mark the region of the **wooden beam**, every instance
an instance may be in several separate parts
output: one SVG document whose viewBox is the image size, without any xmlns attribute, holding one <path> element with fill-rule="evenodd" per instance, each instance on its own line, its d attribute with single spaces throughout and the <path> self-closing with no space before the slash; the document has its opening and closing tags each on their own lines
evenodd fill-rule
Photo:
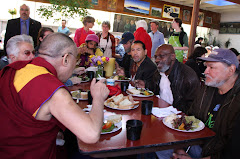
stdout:
<svg viewBox="0 0 240 159">
<path fill-rule="evenodd" d="M 238 0 L 228 0 L 226 1 L 232 2 L 238 4 L 240 4 L 240 1 Z"/>
<path fill-rule="evenodd" d="M 199 8 L 200 4 L 200 0 L 194 0 L 193 9 L 192 11 L 191 26 L 189 41 L 189 46 L 188 53 L 187 57 L 189 57 L 192 53 L 193 52 L 195 43 L 196 31 L 198 20 Z"/>
</svg>

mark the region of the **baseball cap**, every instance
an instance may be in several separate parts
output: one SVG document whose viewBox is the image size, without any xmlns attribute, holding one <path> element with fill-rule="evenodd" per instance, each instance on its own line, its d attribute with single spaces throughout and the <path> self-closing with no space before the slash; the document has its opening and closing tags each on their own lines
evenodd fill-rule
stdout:
<svg viewBox="0 0 240 159">
<path fill-rule="evenodd" d="M 99 43 L 99 39 L 97 35 L 93 34 L 88 34 L 85 40 L 86 42 L 89 41 L 94 41 L 98 44 Z"/>
<path fill-rule="evenodd" d="M 223 62 L 229 65 L 233 65 L 232 64 L 236 66 L 237 69 L 239 65 L 239 62 L 236 55 L 230 50 L 228 49 L 214 49 L 216 50 L 212 51 L 208 57 L 201 57 L 197 58 L 205 61 L 219 62 Z"/>
<path fill-rule="evenodd" d="M 121 40 L 121 37 L 119 36 L 116 36 L 114 37 L 118 39 Z"/>
<path fill-rule="evenodd" d="M 125 44 L 130 40 L 134 39 L 134 35 L 130 32 L 126 32 L 122 35 L 122 39 L 120 43 L 123 44 Z"/>
</svg>

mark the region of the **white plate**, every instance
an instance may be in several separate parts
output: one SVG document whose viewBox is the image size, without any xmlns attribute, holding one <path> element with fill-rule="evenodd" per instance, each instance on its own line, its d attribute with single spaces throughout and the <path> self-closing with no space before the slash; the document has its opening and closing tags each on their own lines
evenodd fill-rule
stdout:
<svg viewBox="0 0 240 159">
<path fill-rule="evenodd" d="M 154 96 L 154 93 L 153 92 L 148 90 L 151 94 L 152 95 L 148 95 L 136 94 L 131 94 L 130 91 L 129 93 L 127 89 L 126 93 L 135 97 L 149 97 Z"/>
<path fill-rule="evenodd" d="M 114 80 L 117 82 L 126 81 L 130 81 L 131 79 L 129 77 L 128 79 L 122 80 Z"/>
<path fill-rule="evenodd" d="M 89 82 L 91 80 L 89 79 L 85 81 L 82 81 L 81 79 L 81 83 Z"/>
<path fill-rule="evenodd" d="M 199 124 L 198 128 L 197 128 L 193 130 L 187 130 L 189 131 L 185 130 L 182 130 L 173 128 L 172 124 L 171 123 L 167 123 L 165 122 L 166 116 L 164 119 L 163 117 L 163 121 L 162 119 L 164 125 L 165 125 L 171 129 L 183 132 L 193 132 L 202 131 L 200 130 L 204 129 L 205 126 L 203 122 L 201 121 L 200 120 Z M 181 115 L 177 115 L 180 117 L 181 117 Z"/>
<path fill-rule="evenodd" d="M 122 121 L 120 121 L 120 122 L 115 124 L 115 127 L 112 131 L 108 132 L 101 132 L 101 134 L 107 134 L 115 132 L 121 129 L 122 127 Z M 114 115 L 110 113 L 109 115 L 104 114 L 104 118 L 107 118 L 107 116 L 112 115 Z"/>
<path fill-rule="evenodd" d="M 139 105 L 134 105 L 134 107 L 132 108 L 126 109 L 114 108 L 107 105 L 105 105 L 106 107 L 116 110 L 130 110 L 135 109 L 140 105 L 138 104 Z"/>
<path fill-rule="evenodd" d="M 86 100 L 88 100 L 88 98 L 84 99 L 83 98 L 79 98 L 72 96 L 73 99 Z M 77 91 L 71 91 L 71 95 L 73 92 L 79 92 Z"/>
</svg>

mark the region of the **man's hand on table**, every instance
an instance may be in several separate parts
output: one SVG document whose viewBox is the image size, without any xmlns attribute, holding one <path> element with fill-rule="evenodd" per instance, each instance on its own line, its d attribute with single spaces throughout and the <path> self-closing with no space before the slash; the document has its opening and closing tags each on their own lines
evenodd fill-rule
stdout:
<svg viewBox="0 0 240 159">
<path fill-rule="evenodd" d="M 173 153 L 173 158 L 171 159 L 193 159 L 182 149 L 178 149 L 180 150 L 175 150 L 177 151 Z"/>
<path fill-rule="evenodd" d="M 145 82 L 142 80 L 136 80 L 133 82 L 133 86 L 135 86 L 137 88 L 145 88 Z"/>
<path fill-rule="evenodd" d="M 71 77 L 70 80 L 72 81 L 73 85 L 78 84 L 82 83 L 81 82 L 81 78 L 79 78 L 75 76 L 76 77 Z"/>
<path fill-rule="evenodd" d="M 125 76 L 125 73 L 124 68 L 118 67 L 116 70 L 116 74 L 119 76 Z"/>
</svg>

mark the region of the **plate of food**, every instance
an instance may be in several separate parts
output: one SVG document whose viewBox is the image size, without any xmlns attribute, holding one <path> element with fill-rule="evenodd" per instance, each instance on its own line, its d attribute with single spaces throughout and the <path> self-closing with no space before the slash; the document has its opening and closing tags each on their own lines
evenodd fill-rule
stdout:
<svg viewBox="0 0 240 159">
<path fill-rule="evenodd" d="M 163 119 L 163 124 L 172 129 L 183 132 L 194 132 L 201 131 L 205 127 L 204 123 L 200 120 L 194 117 L 195 116 L 191 116 L 181 115 L 172 114 L 164 118 Z"/>
<path fill-rule="evenodd" d="M 138 88 L 130 88 L 132 89 L 127 89 L 126 93 L 129 94 L 133 95 L 131 96 L 140 97 L 149 97 L 154 95 L 155 94 L 151 91 L 146 89 L 140 88 L 136 89 Z"/>
<path fill-rule="evenodd" d="M 130 81 L 131 79 L 127 77 L 123 76 L 119 76 L 117 75 L 113 77 L 114 80 L 118 82 L 125 81 Z"/>
<path fill-rule="evenodd" d="M 73 99 L 86 100 L 88 99 L 88 93 L 86 92 L 80 91 L 82 90 L 79 90 L 75 91 L 71 91 L 72 97 Z"/>
<path fill-rule="evenodd" d="M 122 115 L 116 115 L 118 114 L 110 115 L 105 115 L 104 113 L 104 120 L 102 128 L 102 130 L 101 134 L 107 134 L 115 132 L 121 129 L 122 127 Z"/>
<path fill-rule="evenodd" d="M 116 96 L 112 96 L 112 97 L 107 99 L 104 103 L 105 106 L 112 109 L 119 110 L 127 110 L 136 109 L 139 105 L 139 101 L 134 101 L 132 96 L 131 95 L 125 96 L 122 95 L 124 94 L 120 94 Z"/>
<path fill-rule="evenodd" d="M 82 74 L 84 75 L 80 75 L 76 77 L 81 78 L 81 81 L 82 83 L 90 81 L 90 79 L 86 74 Z"/>
</svg>

